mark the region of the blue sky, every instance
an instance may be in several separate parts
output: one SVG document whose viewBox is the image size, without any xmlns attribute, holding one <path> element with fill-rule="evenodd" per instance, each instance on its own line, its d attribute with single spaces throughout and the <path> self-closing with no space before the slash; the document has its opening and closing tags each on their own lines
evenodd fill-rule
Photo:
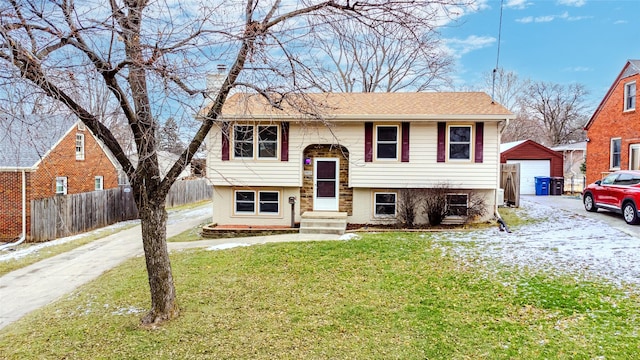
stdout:
<svg viewBox="0 0 640 360">
<path fill-rule="evenodd" d="M 565 84 L 582 82 L 590 92 L 588 99 L 595 108 L 622 69 L 628 59 L 640 59 L 640 0 L 504 0 L 500 46 L 499 67 L 516 72 L 521 78 Z M 500 0 L 485 0 L 476 12 L 464 15 L 458 23 L 450 25 L 442 30 L 442 34 L 451 50 L 455 53 L 457 59 L 455 75 L 457 88 L 476 87 L 482 84 L 482 74 L 489 72 L 496 66 L 500 17 Z"/>
</svg>

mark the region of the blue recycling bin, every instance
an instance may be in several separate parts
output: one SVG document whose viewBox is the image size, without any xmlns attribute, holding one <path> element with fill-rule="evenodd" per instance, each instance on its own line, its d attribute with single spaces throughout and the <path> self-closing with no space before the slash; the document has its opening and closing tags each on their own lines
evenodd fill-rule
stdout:
<svg viewBox="0 0 640 360">
<path fill-rule="evenodd" d="M 536 195 L 539 196 L 544 196 L 549 195 L 549 188 L 551 179 L 550 177 L 536 176 L 535 179 L 535 183 Z"/>
</svg>

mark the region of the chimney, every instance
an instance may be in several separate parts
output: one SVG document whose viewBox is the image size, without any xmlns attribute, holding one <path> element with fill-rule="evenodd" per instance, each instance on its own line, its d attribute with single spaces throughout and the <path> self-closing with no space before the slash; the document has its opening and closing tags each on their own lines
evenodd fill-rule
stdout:
<svg viewBox="0 0 640 360">
<path fill-rule="evenodd" d="M 217 73 L 213 73 L 207 74 L 206 79 L 206 94 L 209 99 L 213 100 L 220 90 L 227 76 L 226 71 L 226 65 L 222 64 L 217 64 Z"/>
</svg>

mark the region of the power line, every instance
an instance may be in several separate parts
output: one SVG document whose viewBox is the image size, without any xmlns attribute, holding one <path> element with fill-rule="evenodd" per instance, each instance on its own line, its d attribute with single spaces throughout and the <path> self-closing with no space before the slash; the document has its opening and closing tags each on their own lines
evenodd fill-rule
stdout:
<svg viewBox="0 0 640 360">
<path fill-rule="evenodd" d="M 503 4 L 504 0 L 501 0 L 500 12 L 499 23 L 498 35 L 497 50 L 496 66 L 493 70 L 492 77 L 492 100 L 494 100 L 495 96 L 495 87 L 496 73 L 498 69 L 499 65 L 500 50 L 501 42 L 502 23 L 503 13 Z"/>
</svg>

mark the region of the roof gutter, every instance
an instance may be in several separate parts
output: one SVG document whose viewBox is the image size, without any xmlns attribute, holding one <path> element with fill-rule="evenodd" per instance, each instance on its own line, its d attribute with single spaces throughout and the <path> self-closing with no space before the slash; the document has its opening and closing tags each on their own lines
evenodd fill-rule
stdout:
<svg viewBox="0 0 640 360">
<path fill-rule="evenodd" d="M 5 250 L 5 249 L 19 245 L 25 241 L 26 237 L 26 170 L 21 170 L 22 174 L 22 234 L 18 241 L 0 246 L 0 251 Z"/>
</svg>

